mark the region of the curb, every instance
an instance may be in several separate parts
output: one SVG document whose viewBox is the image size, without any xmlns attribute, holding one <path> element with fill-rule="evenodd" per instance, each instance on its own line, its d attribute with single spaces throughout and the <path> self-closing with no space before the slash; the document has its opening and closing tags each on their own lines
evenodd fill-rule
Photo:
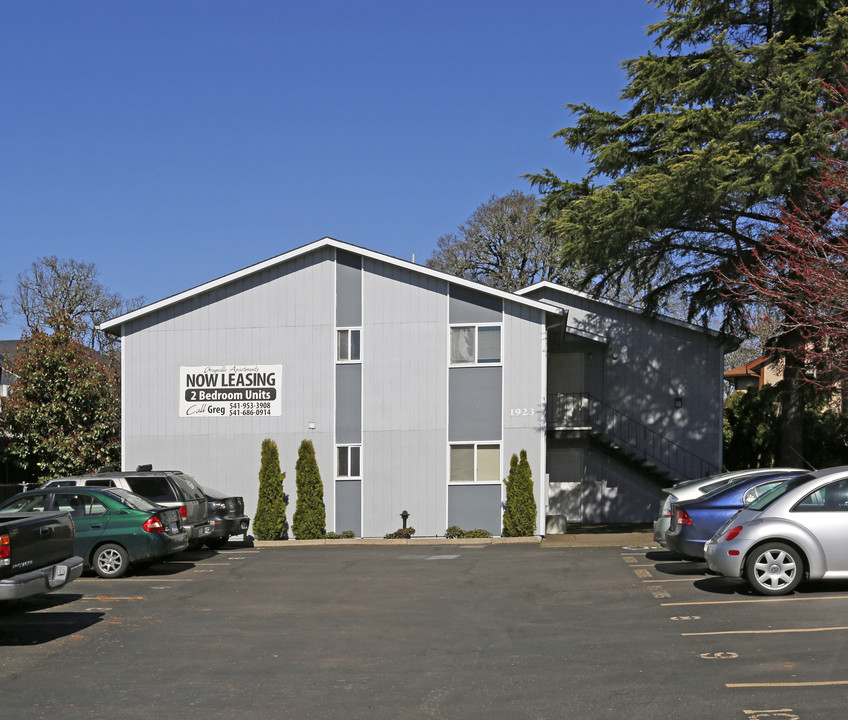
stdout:
<svg viewBox="0 0 848 720">
<path fill-rule="evenodd" d="M 635 532 L 631 533 L 577 533 L 562 535 L 537 536 L 510 538 L 497 537 L 493 538 L 474 538 L 460 539 L 432 537 L 428 538 L 395 539 L 375 538 L 298 540 L 266 541 L 253 540 L 252 546 L 258 548 L 290 549 L 307 547 L 346 546 L 426 546 L 443 545 L 452 546 L 525 545 L 536 545 L 546 549 L 563 548 L 622 547 L 637 547 L 661 549 L 654 540 L 651 532 Z"/>
<path fill-rule="evenodd" d="M 259 548 L 287 548 L 331 546 L 393 546 L 406 545 L 410 546 L 421 545 L 465 545 L 526 544 L 541 544 L 542 538 L 538 536 L 506 538 L 475 538 L 459 539 L 434 537 L 430 538 L 395 539 L 375 538 L 335 539 L 297 540 L 265 541 L 253 540 L 253 546 Z"/>
</svg>

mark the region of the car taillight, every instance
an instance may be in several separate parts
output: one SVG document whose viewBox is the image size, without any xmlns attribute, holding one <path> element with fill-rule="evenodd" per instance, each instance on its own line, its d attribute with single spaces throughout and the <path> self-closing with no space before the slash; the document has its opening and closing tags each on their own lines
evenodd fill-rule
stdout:
<svg viewBox="0 0 848 720">
<path fill-rule="evenodd" d="M 147 532 L 154 533 L 162 533 L 165 529 L 159 517 L 157 516 L 152 516 L 146 520 L 142 526 L 142 529 Z"/>
<path fill-rule="evenodd" d="M 187 509 L 185 505 L 183 505 L 179 507 L 179 513 L 181 518 L 186 519 L 187 517 Z"/>
<path fill-rule="evenodd" d="M 11 553 L 10 542 L 10 535 L 2 535 L 0 538 L 0 566 L 6 566 L 10 564 L 10 557 Z"/>
<path fill-rule="evenodd" d="M 693 525 L 693 522 L 691 518 L 685 510 L 677 509 L 677 525 Z"/>
<path fill-rule="evenodd" d="M 744 526 L 736 526 L 729 531 L 725 537 L 725 540 L 728 541 L 732 540 L 738 536 L 742 530 Z"/>
</svg>

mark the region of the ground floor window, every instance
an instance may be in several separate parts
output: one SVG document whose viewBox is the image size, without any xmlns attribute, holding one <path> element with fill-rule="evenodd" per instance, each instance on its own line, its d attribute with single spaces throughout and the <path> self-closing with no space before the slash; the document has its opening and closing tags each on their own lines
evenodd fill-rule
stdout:
<svg viewBox="0 0 848 720">
<path fill-rule="evenodd" d="M 361 477 L 360 463 L 361 453 L 361 446 L 338 446 L 337 451 L 337 478 L 357 478 Z"/>
<path fill-rule="evenodd" d="M 450 449 L 450 482 L 500 482 L 500 445 L 491 443 L 468 443 L 466 444 L 451 444 Z"/>
</svg>

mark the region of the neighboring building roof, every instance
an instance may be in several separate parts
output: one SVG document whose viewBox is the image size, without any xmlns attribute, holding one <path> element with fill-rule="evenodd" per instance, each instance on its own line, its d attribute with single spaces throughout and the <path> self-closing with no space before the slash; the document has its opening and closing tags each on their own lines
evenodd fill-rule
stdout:
<svg viewBox="0 0 848 720">
<path fill-rule="evenodd" d="M 331 247 L 443 280 L 450 283 L 467 287 L 483 293 L 525 305 L 549 313 L 562 315 L 563 310 L 549 303 L 545 303 L 494 288 L 425 267 L 417 264 L 336 240 L 332 238 L 327 237 L 187 290 L 112 319 L 100 325 L 100 329 L 115 334 L 120 333 L 120 325 L 173 305 L 203 293 L 323 248 Z"/>
<path fill-rule="evenodd" d="M 728 380 L 740 377 L 760 377 L 763 367 L 773 362 L 772 359 L 766 356 L 762 356 L 731 369 L 724 373 L 724 378 Z"/>
<path fill-rule="evenodd" d="M 547 281 L 543 281 L 519 290 L 515 294 L 522 296 L 532 294 L 545 289 L 551 289 L 563 294 L 590 301 L 639 315 L 644 317 L 709 335 L 724 340 L 728 346 L 727 351 L 731 351 L 741 343 L 741 339 L 711 328 L 706 328 L 700 325 L 683 321 L 673 317 L 647 311 L 641 308 L 598 296 L 583 292 Z"/>
</svg>

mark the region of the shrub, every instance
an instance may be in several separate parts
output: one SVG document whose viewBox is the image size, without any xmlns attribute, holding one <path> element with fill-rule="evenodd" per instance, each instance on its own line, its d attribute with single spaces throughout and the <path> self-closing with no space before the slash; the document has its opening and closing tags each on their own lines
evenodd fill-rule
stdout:
<svg viewBox="0 0 848 720">
<path fill-rule="evenodd" d="M 397 530 L 392 533 L 387 533 L 384 537 L 384 539 L 410 539 L 415 533 L 415 529 L 410 527 L 411 528 L 401 528 Z"/>
<path fill-rule="evenodd" d="M 534 535 L 536 530 L 536 517 L 537 511 L 533 488 L 532 474 L 526 452 L 523 448 L 520 452 L 520 460 L 514 453 L 511 459 L 509 475 L 505 480 L 506 488 L 506 507 L 503 520 L 504 525 L 502 533 L 504 537 L 520 537 Z"/>
<path fill-rule="evenodd" d="M 492 534 L 488 531 L 483 529 L 475 529 L 468 531 L 466 531 L 463 537 L 466 538 L 491 538 Z"/>
<path fill-rule="evenodd" d="M 491 538 L 492 536 L 489 531 L 482 529 L 476 529 L 468 531 L 464 530 L 458 526 L 451 526 L 446 530 L 445 535 L 446 538 L 458 539 L 467 538 Z"/>
<path fill-rule="evenodd" d="M 296 465 L 296 477 L 297 497 L 296 510 L 293 517 L 292 529 L 297 539 L 322 539 L 326 533 L 326 522 L 325 507 L 323 499 L 323 487 L 316 460 L 314 446 L 310 440 L 303 440 L 298 451 L 298 459 Z"/>
<path fill-rule="evenodd" d="M 288 526 L 286 519 L 287 499 L 283 490 L 283 481 L 286 475 L 280 471 L 278 449 L 274 440 L 266 439 L 262 442 L 261 451 L 261 463 L 259 473 L 259 484 L 257 508 L 253 522 L 253 532 L 256 539 L 261 540 L 278 540 L 287 538 Z"/>
<path fill-rule="evenodd" d="M 356 537 L 354 531 L 349 530 L 345 530 L 340 533 L 330 532 L 326 533 L 324 537 L 326 539 L 352 539 Z"/>
</svg>

